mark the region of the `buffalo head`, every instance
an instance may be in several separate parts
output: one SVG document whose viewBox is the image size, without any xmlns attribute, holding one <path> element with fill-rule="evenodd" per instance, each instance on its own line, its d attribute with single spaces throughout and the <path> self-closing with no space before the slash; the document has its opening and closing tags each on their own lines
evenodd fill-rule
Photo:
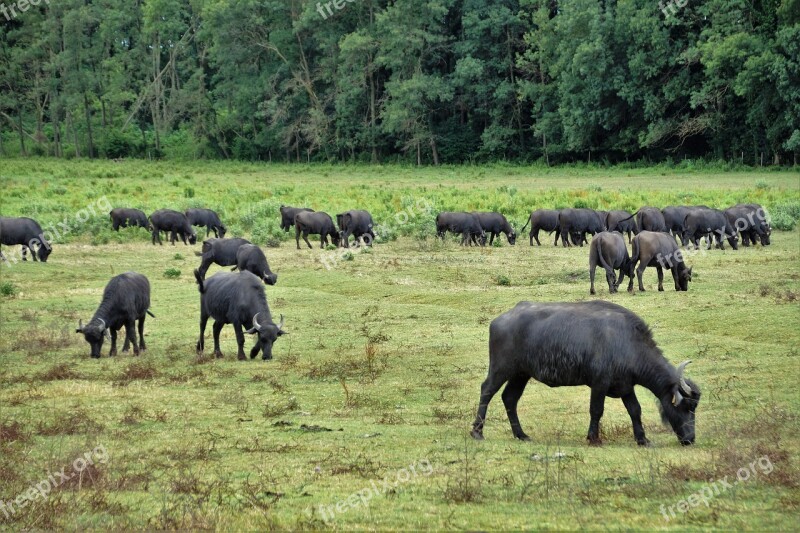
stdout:
<svg viewBox="0 0 800 533">
<path fill-rule="evenodd" d="M 218 228 L 220 238 L 224 238 L 226 233 L 227 233 L 227 227 L 223 225 L 219 225 L 221 226 Z"/>
<path fill-rule="evenodd" d="M 687 268 L 681 264 L 683 267 L 682 269 L 679 265 L 678 272 L 678 278 L 677 283 L 676 290 L 681 291 L 688 291 L 688 285 L 692 278 L 692 267 Z"/>
<path fill-rule="evenodd" d="M 510 233 L 507 234 L 508 241 L 510 245 L 515 245 L 517 236 L 515 231 L 512 229 Z"/>
<path fill-rule="evenodd" d="M 108 338 L 110 341 L 110 335 L 108 327 L 103 319 L 98 318 L 97 320 L 93 320 L 84 327 L 80 319 L 76 333 L 80 333 L 84 335 L 85 340 L 90 344 L 91 350 L 91 357 L 98 358 L 101 356 L 101 351 L 104 339 Z"/>
<path fill-rule="evenodd" d="M 193 233 L 189 234 L 188 239 L 189 243 L 192 245 L 196 244 L 197 240 L 197 236 L 195 232 L 191 232 Z"/>
<path fill-rule="evenodd" d="M 682 445 L 689 445 L 695 443 L 695 411 L 698 405 L 701 394 L 700 389 L 690 380 L 683 376 L 685 368 L 691 361 L 687 360 L 679 365 L 677 369 L 678 378 L 677 383 L 673 385 L 669 394 L 661 398 L 660 408 L 663 423 L 671 425 Z"/>
<path fill-rule="evenodd" d="M 262 350 L 262 359 L 267 360 L 272 359 L 272 347 L 277 338 L 288 333 L 282 329 L 284 324 L 284 319 L 282 314 L 280 323 L 276 325 L 271 321 L 268 323 L 258 323 L 258 313 L 256 313 L 252 320 L 252 327 L 245 332 L 249 334 L 258 334 L 258 339 L 251 353 L 251 358 L 254 358 L 259 348 Z"/>
</svg>

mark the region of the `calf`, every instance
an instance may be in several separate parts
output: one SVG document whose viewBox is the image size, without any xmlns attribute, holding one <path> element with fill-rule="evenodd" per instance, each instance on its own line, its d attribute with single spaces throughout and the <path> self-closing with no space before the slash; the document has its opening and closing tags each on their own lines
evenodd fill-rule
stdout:
<svg viewBox="0 0 800 533">
<path fill-rule="evenodd" d="M 195 275 L 201 296 L 200 336 L 196 348 L 198 354 L 202 354 L 204 349 L 204 332 L 209 318 L 213 318 L 214 355 L 218 358 L 223 358 L 219 343 L 219 335 L 225 324 L 232 324 L 237 341 L 238 351 L 237 356 L 239 360 L 245 360 L 243 326 L 244 333 L 257 335 L 256 342 L 250 352 L 251 360 L 261 351 L 263 360 L 272 359 L 272 347 L 277 338 L 287 333 L 283 329 L 284 321 L 282 316 L 278 326 L 273 322 L 261 280 L 251 272 L 245 271 L 235 273 L 229 272 L 219 272 L 204 280 L 197 269 Z"/>
<path fill-rule="evenodd" d="M 0 217 L 0 245 L 22 245 L 22 260 L 27 261 L 26 255 L 29 248 L 34 261 L 46 262 L 52 251 L 52 244 L 44 237 L 44 233 L 38 222 L 32 219 L 24 217 L 19 218 L 7 217 Z M 0 251 L 0 259 L 6 260 L 1 250 Z"/>
<path fill-rule="evenodd" d="M 629 278 L 628 292 L 633 292 L 633 266 L 621 233 L 616 232 L 601 232 L 594 237 L 590 245 L 589 257 L 590 295 L 595 295 L 594 281 L 596 268 L 599 263 L 605 270 L 610 293 L 616 293 L 626 274 Z M 621 272 L 618 282 L 615 275 L 615 268 Z"/>
<path fill-rule="evenodd" d="M 321 212 L 302 211 L 296 214 L 294 223 L 296 234 L 296 241 L 297 249 L 300 249 L 299 241 L 301 233 L 308 247 L 313 248 L 308 239 L 308 234 L 316 234 L 320 235 L 320 249 L 324 248 L 328 243 L 328 236 L 333 244 L 338 247 L 340 244 L 340 234 L 334 225 L 332 218 L 327 213 Z"/>
<path fill-rule="evenodd" d="M 341 234 L 340 239 L 340 246 L 347 248 L 349 247 L 349 238 L 352 234 L 358 246 L 363 241 L 370 247 L 376 238 L 373 229 L 374 223 L 371 215 L 368 211 L 362 210 L 351 210 L 342 214 L 340 225 Z"/>
<path fill-rule="evenodd" d="M 509 244 L 514 245 L 516 241 L 516 233 L 504 215 L 496 212 L 474 212 L 478 219 L 483 231 L 489 234 L 489 245 L 493 244 L 493 240 L 502 233 L 506 235 Z"/>
<path fill-rule="evenodd" d="M 190 208 L 185 211 L 185 215 L 190 225 L 195 226 L 206 227 L 207 232 L 206 236 L 207 238 L 212 230 L 215 234 L 215 237 L 223 238 L 228 230 L 222 223 L 217 213 L 213 210 L 200 208 Z"/>
<path fill-rule="evenodd" d="M 175 246 L 176 236 L 179 235 L 185 244 L 196 244 L 196 235 L 184 214 L 173 210 L 166 209 L 158 210 L 151 214 L 150 218 L 152 226 L 152 242 L 154 246 L 157 240 L 160 245 L 163 245 L 160 235 L 160 231 L 170 232 L 170 241 Z"/>
<path fill-rule="evenodd" d="M 656 268 L 658 275 L 658 290 L 663 292 L 663 269 L 668 268 L 673 276 L 676 291 L 687 291 L 692 277 L 692 268 L 685 265 L 682 253 L 673 237 L 667 233 L 659 232 L 642 231 L 633 239 L 631 260 L 633 265 L 639 264 L 636 270 L 640 291 L 645 291 L 642 281 L 643 271 L 649 266 Z"/>
<path fill-rule="evenodd" d="M 482 384 L 478 409 L 471 433 L 474 439 L 482 440 L 488 405 L 495 394 L 506 383 L 502 398 L 514 437 L 523 440 L 531 440 L 521 427 L 517 412 L 518 402 L 528 382 L 532 378 L 550 387 L 586 385 L 591 389 L 589 428 L 587 438 L 591 445 L 601 445 L 600 424 L 606 397 L 621 398 L 632 422 L 634 437 L 638 445 L 649 446 L 641 420 L 641 408 L 635 393 L 635 386 L 639 385 L 651 391 L 659 401 L 663 420 L 671 425 L 681 444 L 688 445 L 695 442 L 695 412 L 701 396 L 699 388 L 683 375 L 689 360 L 675 367 L 667 361 L 653 339 L 651 331 L 640 317 L 619 305 L 601 301 L 574 303 L 540 303 L 523 301 L 491 322 L 489 330 L 489 366 L 487 378 Z M 540 404 L 541 416 L 545 416 L 550 406 Z"/>
<path fill-rule="evenodd" d="M 131 343 L 136 356 L 146 349 L 143 333 L 146 315 L 155 316 L 149 311 L 150 301 L 150 283 L 144 275 L 134 272 L 128 272 L 113 277 L 105 287 L 101 303 L 90 321 L 85 325 L 80 321 L 75 333 L 81 333 L 90 345 L 92 358 L 100 358 L 104 337 L 111 341 L 110 356 L 115 356 L 117 352 L 116 346 L 117 332 L 124 325 L 126 333 L 123 352 L 127 352 Z M 138 319 L 139 344 L 137 344 L 135 326 Z"/>
</svg>

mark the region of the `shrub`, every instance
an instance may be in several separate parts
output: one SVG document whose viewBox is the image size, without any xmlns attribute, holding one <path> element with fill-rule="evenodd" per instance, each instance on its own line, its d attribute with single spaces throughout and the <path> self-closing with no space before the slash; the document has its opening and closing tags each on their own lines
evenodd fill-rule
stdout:
<svg viewBox="0 0 800 533">
<path fill-rule="evenodd" d="M 772 207 L 769 211 L 772 227 L 779 230 L 790 231 L 794 229 L 800 217 L 800 202 L 783 202 Z"/>
<path fill-rule="evenodd" d="M 495 279 L 496 284 L 502 286 L 509 286 L 511 285 L 511 281 L 507 276 L 503 275 L 497 275 Z"/>
<path fill-rule="evenodd" d="M 0 294 L 3 296 L 14 296 L 17 292 L 17 288 L 9 281 L 5 281 L 0 284 Z"/>
<path fill-rule="evenodd" d="M 166 269 L 164 272 L 164 277 L 170 279 L 174 279 L 180 277 L 181 273 L 179 269 L 171 267 L 171 268 Z"/>
</svg>

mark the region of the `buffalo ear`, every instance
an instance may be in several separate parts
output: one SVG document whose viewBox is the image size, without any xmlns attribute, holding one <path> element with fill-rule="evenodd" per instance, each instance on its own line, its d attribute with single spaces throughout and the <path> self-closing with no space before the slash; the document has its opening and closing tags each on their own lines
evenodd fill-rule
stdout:
<svg viewBox="0 0 800 533">
<path fill-rule="evenodd" d="M 253 334 L 258 332 L 257 328 L 253 327 L 245 331 L 246 334 Z"/>
<path fill-rule="evenodd" d="M 676 389 L 673 393 L 673 395 L 672 402 L 673 406 L 678 407 L 681 403 L 683 401 L 683 397 L 679 390 Z"/>
</svg>

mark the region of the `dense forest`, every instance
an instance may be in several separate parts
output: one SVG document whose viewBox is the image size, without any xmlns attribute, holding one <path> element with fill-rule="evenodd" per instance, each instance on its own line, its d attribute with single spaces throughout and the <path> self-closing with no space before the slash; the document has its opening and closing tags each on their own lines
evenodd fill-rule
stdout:
<svg viewBox="0 0 800 533">
<path fill-rule="evenodd" d="M 249 160 L 402 162 L 425 164 L 495 161 L 663 161 L 688 157 L 727 160 L 753 165 L 797 164 L 800 153 L 800 0 L 175 0 L 38 0 L 5 0 L 0 16 L 0 154 L 69 157 L 231 158 Z"/>
</svg>

